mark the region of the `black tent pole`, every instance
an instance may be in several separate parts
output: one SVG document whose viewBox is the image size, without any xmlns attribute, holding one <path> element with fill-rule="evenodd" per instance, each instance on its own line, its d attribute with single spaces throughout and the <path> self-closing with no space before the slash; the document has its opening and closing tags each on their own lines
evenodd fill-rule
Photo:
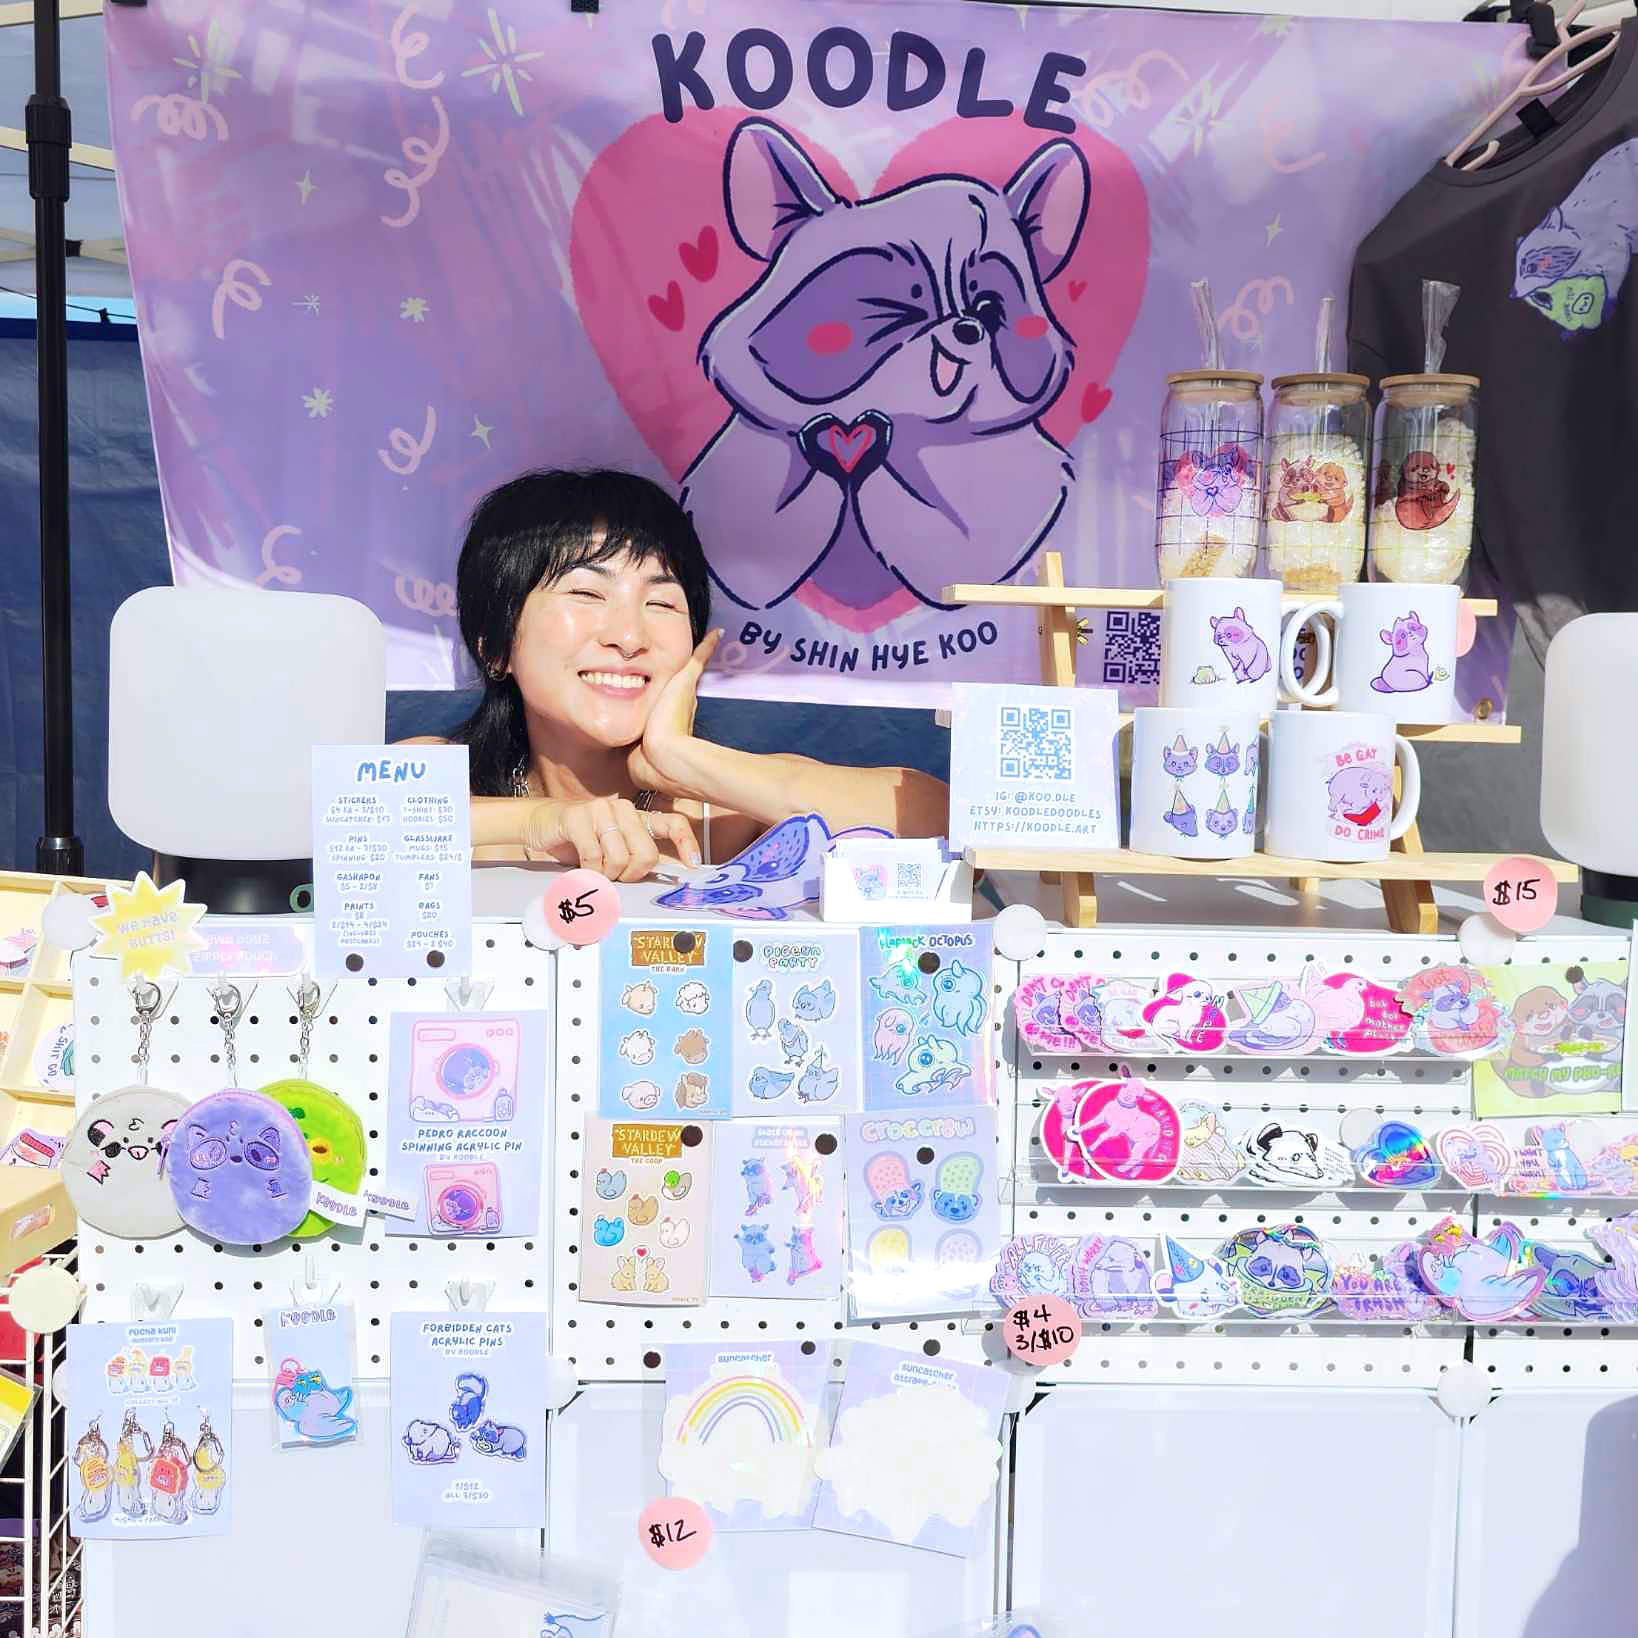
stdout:
<svg viewBox="0 0 1638 1638">
<path fill-rule="evenodd" d="M 35 205 L 43 713 L 44 832 L 35 845 L 37 871 L 81 876 L 84 869 L 82 841 L 74 834 L 73 746 L 69 559 L 65 205 L 69 194 L 70 110 L 61 95 L 59 0 L 34 0 L 35 91 L 25 110 L 30 186 Z"/>
</svg>

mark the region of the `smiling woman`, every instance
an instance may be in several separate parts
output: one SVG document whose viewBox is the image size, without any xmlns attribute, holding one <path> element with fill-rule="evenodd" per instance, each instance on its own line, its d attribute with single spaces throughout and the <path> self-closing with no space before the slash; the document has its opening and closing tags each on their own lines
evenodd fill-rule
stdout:
<svg viewBox="0 0 1638 1638">
<path fill-rule="evenodd" d="M 904 768 L 845 768 L 791 754 L 753 755 L 694 735 L 697 684 L 722 634 L 707 631 L 710 591 L 704 552 L 689 516 L 660 486 L 633 473 L 557 471 L 524 474 L 487 495 L 474 511 L 456 572 L 462 640 L 485 676 L 484 698 L 451 740 L 470 746 L 475 858 L 547 858 L 597 869 L 615 880 L 636 881 L 651 873 L 662 852 L 690 865 L 730 858 L 765 829 L 795 814 L 819 813 L 833 830 L 868 824 L 905 836 L 941 835 L 947 822 L 948 788 L 932 777 Z"/>
</svg>

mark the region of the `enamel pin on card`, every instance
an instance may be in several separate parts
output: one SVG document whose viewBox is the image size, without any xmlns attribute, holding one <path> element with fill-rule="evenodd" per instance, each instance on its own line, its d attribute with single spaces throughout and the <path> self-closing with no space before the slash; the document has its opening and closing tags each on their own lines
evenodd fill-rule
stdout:
<svg viewBox="0 0 1638 1638">
<path fill-rule="evenodd" d="M 386 1171 L 394 1189 L 414 1203 L 414 1217 L 390 1219 L 389 1234 L 490 1239 L 533 1235 L 539 1231 L 542 1158 L 548 1078 L 548 1032 L 544 1012 L 392 1015 Z"/>
<path fill-rule="evenodd" d="M 160 1539 L 228 1534 L 232 1503 L 233 1322 L 228 1318 L 127 1324 L 74 1324 L 68 1329 L 70 1530 L 78 1538 L 111 1540 Z"/>
<path fill-rule="evenodd" d="M 860 1108 L 859 939 L 855 931 L 804 927 L 776 933 L 736 936 L 732 945 L 733 1113 L 762 1119 L 853 1111 Z M 689 1051 L 704 1054 L 703 1036 Z"/>
<path fill-rule="evenodd" d="M 750 1296 L 788 1300 L 831 1300 L 841 1292 L 843 1207 L 845 1199 L 842 1122 L 771 1122 L 734 1120 L 714 1128 L 715 1153 L 710 1282 L 711 1296 Z"/>
<path fill-rule="evenodd" d="M 902 1118 L 868 1115 L 847 1118 L 849 1280 L 853 1313 L 861 1319 L 944 1313 L 972 1306 L 989 1286 L 1000 1245 L 995 1110 L 987 1106 Z"/>
<path fill-rule="evenodd" d="M 607 1119 L 716 1119 L 731 1113 L 731 1072 L 733 1057 L 732 980 L 728 928 L 621 924 L 601 944 L 600 1113 Z"/>
<path fill-rule="evenodd" d="M 1007 1372 L 927 1357 L 865 1342 L 852 1343 L 845 1386 L 829 1445 L 817 1456 L 816 1467 L 821 1481 L 814 1527 L 962 1556 L 972 1553 L 999 1476 L 1001 1419 L 1010 1390 Z"/>
<path fill-rule="evenodd" d="M 391 1472 L 394 1522 L 427 1527 L 542 1528 L 545 1522 L 545 1414 L 539 1372 L 548 1347 L 544 1313 L 393 1314 L 391 1322 Z"/>
<path fill-rule="evenodd" d="M 582 1163 L 580 1297 L 582 1301 L 659 1306 L 696 1305 L 704 1301 L 708 1235 L 712 1221 L 712 1125 L 608 1121 L 587 1117 Z"/>
<path fill-rule="evenodd" d="M 716 1343 L 671 1343 L 665 1349 L 667 1394 L 658 1465 L 672 1495 L 693 1499 L 709 1509 L 715 1529 L 729 1531 L 796 1529 L 809 1524 L 814 1504 L 814 1455 L 823 1435 L 822 1418 L 828 1368 L 823 1354 L 804 1355 L 796 1342 L 737 1348 Z"/>
<path fill-rule="evenodd" d="M 865 928 L 860 932 L 862 1026 L 864 1062 L 864 1104 L 867 1109 L 915 1111 L 980 1104 L 992 1101 L 990 1018 L 992 933 L 987 924 L 931 930 L 906 927 Z"/>
</svg>

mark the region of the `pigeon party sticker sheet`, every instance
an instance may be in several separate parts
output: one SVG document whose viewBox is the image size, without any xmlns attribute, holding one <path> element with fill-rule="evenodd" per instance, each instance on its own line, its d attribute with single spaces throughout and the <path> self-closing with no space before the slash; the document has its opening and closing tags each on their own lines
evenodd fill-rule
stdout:
<svg viewBox="0 0 1638 1638">
<path fill-rule="evenodd" d="M 841 1290 L 844 1157 L 841 1148 L 841 1122 L 772 1122 L 735 1120 L 716 1127 L 710 1279 L 710 1295 L 809 1300 L 834 1298 Z"/>
<path fill-rule="evenodd" d="M 990 1018 L 992 932 L 987 924 L 927 930 L 905 927 L 864 928 L 860 934 L 864 1105 L 865 1109 L 916 1109 L 963 1106 L 989 1102 L 992 1098 Z"/>
<path fill-rule="evenodd" d="M 600 1113 L 607 1119 L 719 1118 L 731 1113 L 732 1002 L 728 929 L 621 924 L 601 944 Z"/>
<path fill-rule="evenodd" d="M 795 1529 L 807 1526 L 813 1510 L 815 1449 L 822 1436 L 822 1415 L 828 1367 L 825 1354 L 803 1355 L 799 1343 L 777 1343 L 758 1348 L 708 1343 L 671 1343 L 665 1349 L 667 1395 L 658 1464 L 672 1495 L 693 1499 L 710 1510 L 715 1529 L 729 1531 Z"/>
<path fill-rule="evenodd" d="M 821 1483 L 814 1519 L 814 1527 L 962 1556 L 972 1553 L 999 1477 L 1001 1420 L 1008 1398 L 1010 1376 L 1002 1370 L 937 1360 L 871 1343 L 855 1342 L 851 1346 L 845 1387 L 829 1445 L 815 1459 Z"/>
<path fill-rule="evenodd" d="M 806 929 L 737 937 L 733 944 L 733 1110 L 736 1115 L 783 1118 L 792 1114 L 852 1112 L 860 1108 L 859 938 L 855 929 Z"/>
<path fill-rule="evenodd" d="M 587 1118 L 582 1169 L 580 1297 L 582 1301 L 664 1306 L 700 1304 L 705 1299 L 707 1242 L 711 1226 L 712 1129 L 710 1125 L 616 1122 Z"/>
<path fill-rule="evenodd" d="M 389 1234 L 490 1239 L 533 1235 L 539 1231 L 549 1034 L 544 1012 L 392 1015 L 386 1172 L 393 1188 L 415 1204 L 415 1217 L 388 1219 Z"/>
<path fill-rule="evenodd" d="M 153 1540 L 229 1533 L 232 1499 L 233 1321 L 224 1318 L 128 1324 L 74 1324 L 68 1330 L 69 1523 L 72 1534 L 83 1539 Z"/>
<path fill-rule="evenodd" d="M 1000 1248 L 995 1110 L 978 1108 L 902 1118 L 870 1115 L 847 1117 L 848 1231 L 850 1282 L 853 1313 L 861 1319 L 947 1313 L 984 1300 Z"/>
<path fill-rule="evenodd" d="M 441 1528 L 541 1528 L 545 1522 L 545 1413 L 539 1377 L 547 1349 L 546 1317 L 540 1313 L 439 1314 L 395 1313 L 391 1320 L 391 1486 L 394 1523 Z"/>
</svg>

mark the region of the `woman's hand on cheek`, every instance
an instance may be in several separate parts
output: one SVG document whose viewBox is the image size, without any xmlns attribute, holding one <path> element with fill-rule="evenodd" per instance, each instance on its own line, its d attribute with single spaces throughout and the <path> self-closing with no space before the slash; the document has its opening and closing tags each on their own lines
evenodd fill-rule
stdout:
<svg viewBox="0 0 1638 1638">
<path fill-rule="evenodd" d="M 697 645 L 688 662 L 663 687 L 650 714 L 641 742 L 628 755 L 628 770 L 640 786 L 682 796 L 696 794 L 686 787 L 682 755 L 693 736 L 699 680 L 722 638 L 721 629 L 712 631 Z"/>
<path fill-rule="evenodd" d="M 600 798 L 581 801 L 539 800 L 526 827 L 523 845 L 526 858 L 546 858 L 595 870 L 614 881 L 637 882 L 649 876 L 658 862 L 662 843 L 687 865 L 699 863 L 699 850 L 687 818 L 673 813 L 644 813 L 624 798 Z"/>
</svg>

